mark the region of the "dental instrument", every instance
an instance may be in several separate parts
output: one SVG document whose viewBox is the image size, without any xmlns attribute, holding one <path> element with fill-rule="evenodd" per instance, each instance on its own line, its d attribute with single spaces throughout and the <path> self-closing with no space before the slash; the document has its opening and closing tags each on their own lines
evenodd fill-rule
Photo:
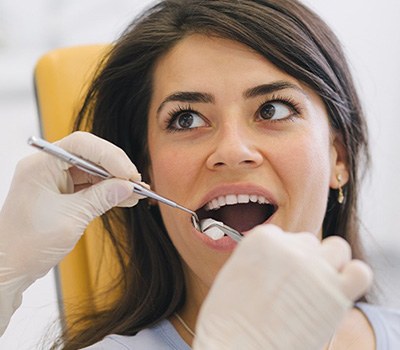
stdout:
<svg viewBox="0 0 400 350">
<path fill-rule="evenodd" d="M 208 235 L 206 230 L 214 229 L 218 229 L 230 237 L 237 242 L 241 240 L 243 236 L 241 233 L 226 225 L 221 222 L 211 219 L 200 220 L 195 212 L 168 199 L 150 190 L 135 182 L 131 181 L 133 188 L 133 192 L 146 197 L 154 199 L 162 203 L 189 213 L 191 216 L 191 221 L 196 230 L 208 236 L 213 239 L 218 239 Z M 85 172 L 103 179 L 113 178 L 113 176 L 103 168 L 93 163 L 71 153 L 39 137 L 31 136 L 28 140 L 28 144 L 62 160 L 80 169 Z M 208 224 L 204 224 L 205 220 Z"/>
</svg>

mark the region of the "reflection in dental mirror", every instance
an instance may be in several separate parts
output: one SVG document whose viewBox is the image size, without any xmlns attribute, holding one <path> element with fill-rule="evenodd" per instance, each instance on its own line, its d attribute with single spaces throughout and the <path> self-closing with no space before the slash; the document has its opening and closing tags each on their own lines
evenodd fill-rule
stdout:
<svg viewBox="0 0 400 350">
<path fill-rule="evenodd" d="M 209 218 L 200 221 L 200 223 L 201 231 L 209 237 L 215 240 L 222 239 L 220 238 L 224 237 L 224 233 L 221 229 L 216 226 L 212 226 L 215 224 L 218 224 L 222 226 L 224 225 L 222 222 Z"/>
</svg>

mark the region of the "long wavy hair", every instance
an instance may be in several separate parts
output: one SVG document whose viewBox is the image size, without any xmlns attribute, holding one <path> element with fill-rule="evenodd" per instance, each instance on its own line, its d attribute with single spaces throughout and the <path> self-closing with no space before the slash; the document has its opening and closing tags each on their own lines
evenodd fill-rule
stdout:
<svg viewBox="0 0 400 350">
<path fill-rule="evenodd" d="M 337 203 L 337 191 L 331 189 L 323 225 L 323 237 L 334 235 L 342 236 L 350 243 L 355 257 L 362 258 L 358 240 L 359 224 L 357 213 L 357 204 L 361 171 L 368 162 L 367 132 L 363 113 L 342 48 L 336 37 L 324 22 L 313 12 L 295 0 L 164 0 L 151 7 L 132 22 L 122 36 L 112 46 L 89 89 L 77 119 L 76 129 L 87 130 L 121 147 L 137 166 L 145 181 L 149 181 L 148 172 L 150 162 L 147 141 L 147 118 L 152 91 L 152 76 L 155 65 L 160 58 L 182 39 L 194 33 L 214 36 L 233 40 L 242 43 L 262 55 L 280 69 L 311 87 L 323 100 L 328 112 L 331 129 L 340 134 L 347 154 L 347 161 L 350 177 L 345 187 L 345 201 L 341 205 Z M 121 275 L 117 283 L 121 293 L 117 301 L 107 309 L 82 318 L 76 329 L 68 329 L 63 340 L 63 349 L 77 349 L 99 341 L 108 334 L 134 335 L 139 331 L 168 317 L 185 303 L 185 287 L 183 273 L 179 256 L 168 236 L 157 208 L 150 208 L 144 199 L 134 208 L 111 210 L 103 219 L 107 233 L 112 241 L 121 266 Z"/>
</svg>

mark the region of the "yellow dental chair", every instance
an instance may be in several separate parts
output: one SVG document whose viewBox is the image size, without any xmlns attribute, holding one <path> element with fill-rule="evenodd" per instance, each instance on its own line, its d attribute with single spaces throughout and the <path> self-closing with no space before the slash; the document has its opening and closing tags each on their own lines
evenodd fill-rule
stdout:
<svg viewBox="0 0 400 350">
<path fill-rule="evenodd" d="M 109 45 L 92 45 L 58 49 L 45 54 L 37 63 L 34 74 L 34 83 L 42 137 L 48 141 L 53 142 L 71 133 L 76 113 L 79 108 L 79 104 L 93 76 L 95 69 L 101 58 L 109 49 Z M 75 248 L 59 265 L 56 272 L 59 305 L 64 321 L 69 322 L 73 321 L 73 315 L 75 311 L 85 312 L 81 307 L 102 308 L 109 301 L 102 299 L 96 299 L 96 292 L 103 289 L 116 274 L 115 264 L 109 250 L 107 250 L 107 242 L 99 238 L 100 222 L 95 220 L 89 227 L 87 231 Z"/>
</svg>

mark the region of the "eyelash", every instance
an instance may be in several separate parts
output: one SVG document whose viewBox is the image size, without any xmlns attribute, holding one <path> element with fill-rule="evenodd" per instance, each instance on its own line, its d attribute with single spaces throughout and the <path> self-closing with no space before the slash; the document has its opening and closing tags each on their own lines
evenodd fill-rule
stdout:
<svg viewBox="0 0 400 350">
<path fill-rule="evenodd" d="M 302 108 L 299 103 L 292 98 L 286 96 L 272 95 L 272 96 L 260 104 L 258 108 L 256 113 L 259 114 L 260 110 L 266 105 L 272 103 L 281 103 L 285 105 L 291 109 L 294 113 L 292 114 L 288 117 L 284 119 L 270 120 L 268 120 L 269 123 L 288 122 L 294 121 L 294 119 L 302 114 Z"/>
<path fill-rule="evenodd" d="M 187 131 L 191 131 L 196 129 L 197 128 L 181 129 L 175 128 L 172 126 L 173 124 L 180 114 L 184 112 L 189 113 L 195 113 L 201 115 L 198 111 L 197 111 L 189 104 L 182 106 L 179 105 L 173 109 L 168 112 L 169 117 L 166 119 L 165 124 L 165 129 L 171 132 Z"/>
<path fill-rule="evenodd" d="M 268 120 L 268 122 L 275 123 L 279 122 L 292 121 L 296 118 L 295 117 L 302 114 L 302 109 L 300 105 L 295 100 L 290 97 L 285 97 L 277 95 L 273 95 L 265 101 L 260 104 L 257 110 L 257 114 L 259 114 L 261 108 L 270 103 L 281 103 L 292 109 L 294 113 L 288 117 L 284 119 L 272 120 Z M 179 105 L 173 109 L 168 112 L 169 116 L 165 122 L 165 129 L 171 132 L 187 131 L 191 131 L 197 128 L 181 129 L 175 128 L 172 126 L 178 116 L 183 112 L 194 113 L 202 115 L 197 111 L 189 104 L 183 106 Z"/>
</svg>

